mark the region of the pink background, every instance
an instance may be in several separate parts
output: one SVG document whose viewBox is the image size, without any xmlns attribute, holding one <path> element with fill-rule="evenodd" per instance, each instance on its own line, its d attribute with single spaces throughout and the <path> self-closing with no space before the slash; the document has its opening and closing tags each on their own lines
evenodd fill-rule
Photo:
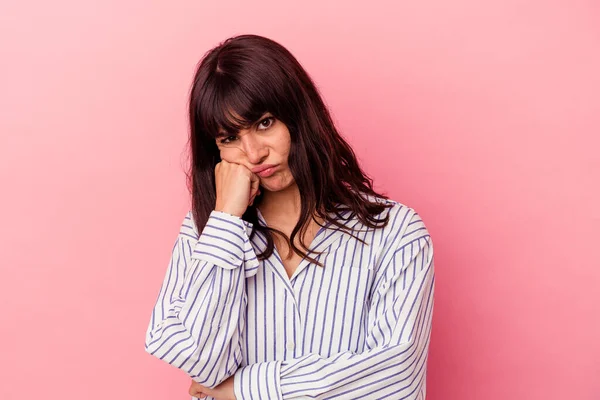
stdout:
<svg viewBox="0 0 600 400">
<path fill-rule="evenodd" d="M 58 0 L 53 2 L 3 2 L 0 9 L 0 179 L 2 191 L 0 213 L 0 302 L 2 306 L 0 399 L 188 399 L 186 374 L 144 353 L 145 330 L 188 199 L 184 181 L 187 95 L 195 64 L 208 49 L 235 33 L 256 33 L 273 38 L 291 50 L 316 80 L 340 127 L 380 189 L 422 214 L 436 245 L 437 293 L 428 380 L 428 400 L 600 399 L 600 259 L 598 255 L 600 212 L 600 5 L 592 0 L 473 0 L 373 1 L 356 7 L 345 1 L 175 1 L 119 0 L 88 2 Z"/>
</svg>

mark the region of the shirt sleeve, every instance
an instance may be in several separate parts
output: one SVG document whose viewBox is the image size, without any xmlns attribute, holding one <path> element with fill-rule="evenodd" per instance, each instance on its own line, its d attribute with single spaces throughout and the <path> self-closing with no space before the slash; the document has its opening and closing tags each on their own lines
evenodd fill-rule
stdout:
<svg viewBox="0 0 600 400">
<path fill-rule="evenodd" d="M 222 212 L 212 211 L 203 232 L 199 235 L 190 213 L 185 218 L 172 251 L 170 262 L 147 328 L 145 344 L 146 352 L 184 371 L 197 382 L 211 389 L 233 374 L 240 364 L 241 358 L 240 338 L 244 328 L 247 299 L 244 279 L 256 274 L 259 264 L 248 238 L 253 225 L 237 217 Z"/>
<path fill-rule="evenodd" d="M 369 322 L 364 352 L 360 353 L 345 351 L 326 357 L 312 353 L 297 358 L 252 364 L 241 368 L 234 375 L 234 389 L 237 399 L 275 398 L 280 399 L 320 398 L 327 399 L 368 398 L 425 399 L 426 367 L 433 309 L 434 276 L 433 244 L 422 220 L 415 211 L 406 227 L 382 254 L 381 262 L 376 268 L 369 311 Z"/>
</svg>

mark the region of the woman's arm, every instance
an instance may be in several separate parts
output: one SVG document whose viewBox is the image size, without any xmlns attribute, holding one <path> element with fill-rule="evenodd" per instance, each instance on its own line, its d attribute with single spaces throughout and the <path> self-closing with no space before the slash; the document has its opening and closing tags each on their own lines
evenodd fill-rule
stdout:
<svg viewBox="0 0 600 400">
<path fill-rule="evenodd" d="M 359 354 L 348 351 L 325 357 L 315 354 L 307 354 L 294 359 L 253 364 L 239 369 L 234 376 L 234 388 L 237 399 L 257 399 L 261 398 L 284 399 L 315 398 L 331 399 L 366 398 L 422 399 L 425 395 L 425 379 L 433 304 L 434 280 L 433 245 L 426 228 L 419 216 L 415 212 L 406 230 L 398 235 L 388 252 L 384 256 L 375 276 L 366 343 L 367 350 Z"/>
<path fill-rule="evenodd" d="M 147 352 L 184 371 L 196 381 L 204 386 L 212 388 L 234 373 L 241 361 L 240 337 L 245 325 L 246 301 L 245 278 L 257 274 L 258 261 L 248 239 L 248 233 L 252 225 L 238 217 L 213 210 L 201 235 L 195 229 L 191 212 L 185 218 L 173 249 L 170 261 L 146 334 L 145 348 Z"/>
</svg>

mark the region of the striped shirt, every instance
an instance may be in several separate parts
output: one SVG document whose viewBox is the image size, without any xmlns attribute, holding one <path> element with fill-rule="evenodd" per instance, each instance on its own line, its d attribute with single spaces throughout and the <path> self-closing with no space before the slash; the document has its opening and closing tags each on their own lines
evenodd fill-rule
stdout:
<svg viewBox="0 0 600 400">
<path fill-rule="evenodd" d="M 295 399 L 308 398 L 331 399 L 426 399 L 426 370 L 433 304 L 434 282 L 433 244 L 427 229 L 415 210 L 392 200 L 378 199 L 394 205 L 381 214 L 389 213 L 389 224 L 384 228 L 368 228 L 355 218 L 347 222 L 364 244 L 329 223 L 320 228 L 309 248 L 324 253 L 313 256 L 324 264 L 323 268 L 303 258 L 290 279 L 276 250 L 267 260 L 259 261 L 256 256 L 267 246 L 265 236 L 259 232 L 249 241 L 253 223 L 213 210 L 201 235 L 194 224 L 191 211 L 185 216 L 173 248 L 170 262 L 147 329 L 145 347 L 147 352 L 184 371 L 198 383 L 212 388 L 233 374 L 236 399 Z M 258 210 L 258 223 L 267 224 Z"/>
</svg>

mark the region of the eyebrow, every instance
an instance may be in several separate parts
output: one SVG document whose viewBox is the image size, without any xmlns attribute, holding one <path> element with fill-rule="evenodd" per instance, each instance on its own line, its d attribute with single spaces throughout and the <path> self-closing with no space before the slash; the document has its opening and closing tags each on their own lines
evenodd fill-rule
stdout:
<svg viewBox="0 0 600 400">
<path fill-rule="evenodd" d="M 257 121 L 251 124 L 251 126 L 254 126 L 259 123 L 264 119 L 270 117 L 274 117 L 272 113 L 270 112 L 265 112 Z M 221 131 L 217 133 L 216 138 L 219 138 L 233 136 L 237 136 L 238 133 L 233 133 L 222 131 Z"/>
</svg>

